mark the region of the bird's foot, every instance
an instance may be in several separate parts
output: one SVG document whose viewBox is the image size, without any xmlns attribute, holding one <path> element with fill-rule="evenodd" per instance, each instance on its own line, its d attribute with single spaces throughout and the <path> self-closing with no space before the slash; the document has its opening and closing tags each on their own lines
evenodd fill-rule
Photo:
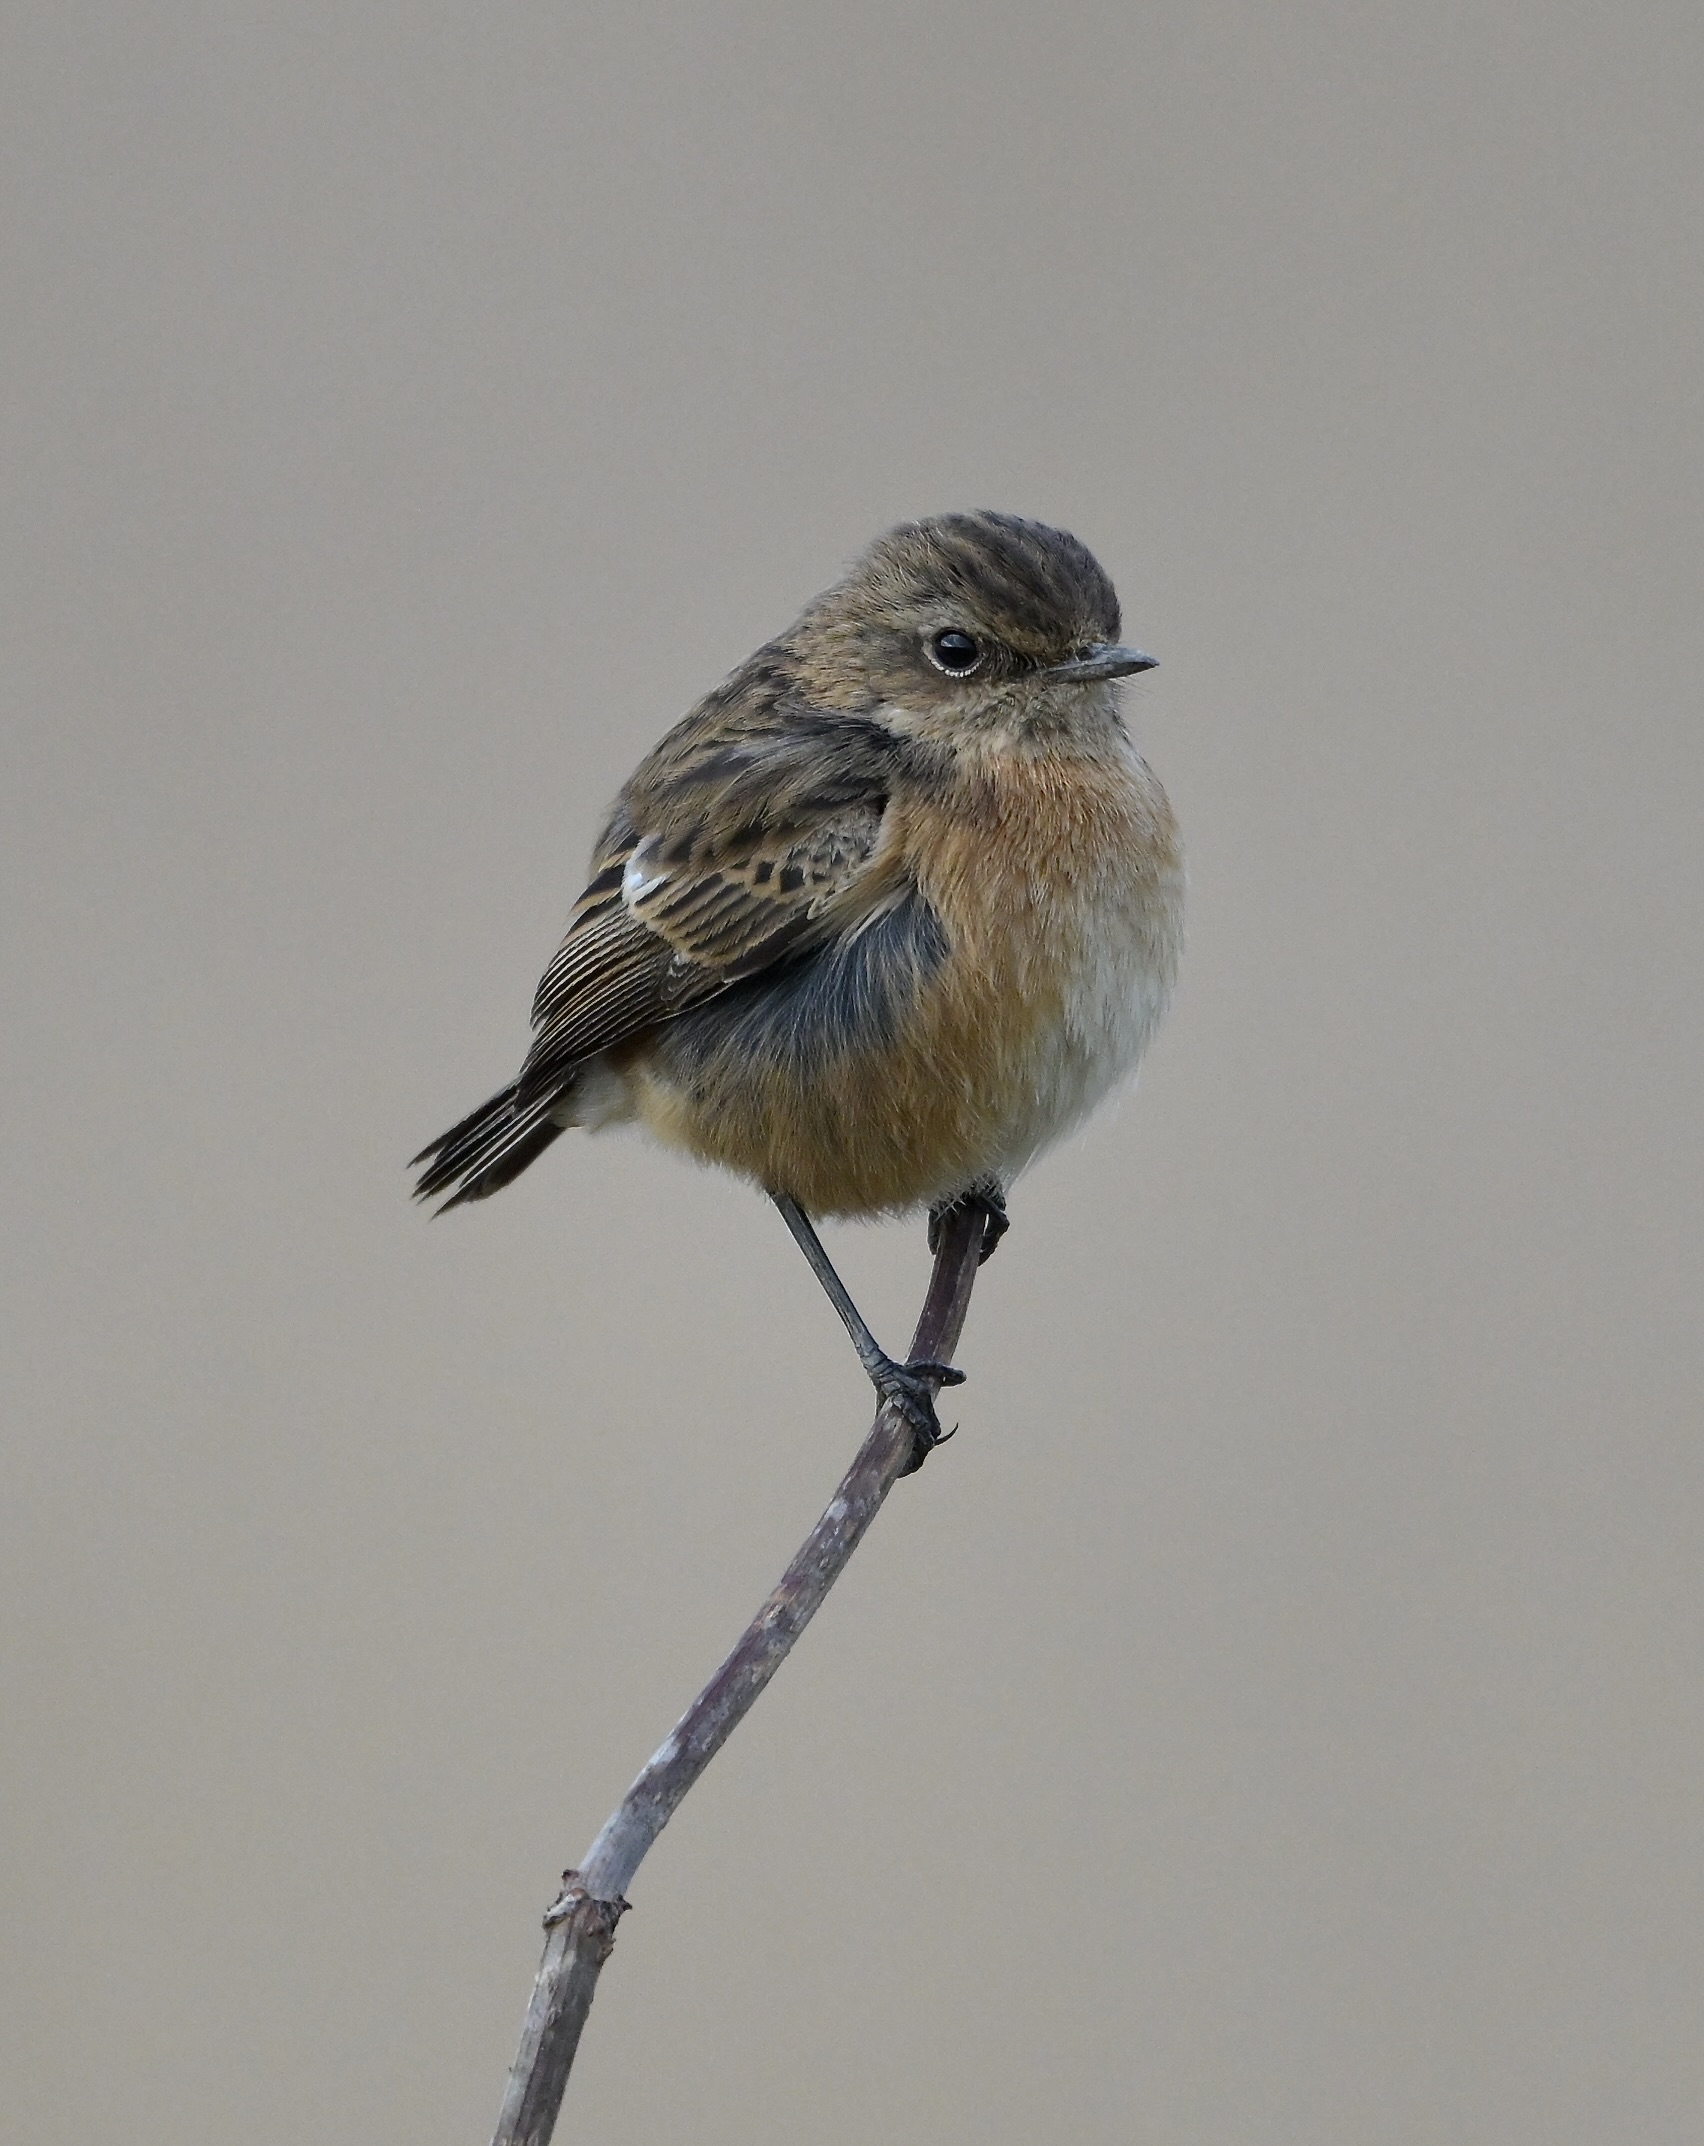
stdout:
<svg viewBox="0 0 1704 2146">
<path fill-rule="evenodd" d="M 979 1211 L 983 1218 L 984 1230 L 978 1265 L 987 1262 L 1010 1227 L 1003 1190 L 997 1183 L 989 1182 L 971 1187 L 964 1192 L 931 1208 L 928 1220 L 928 1246 L 932 1255 L 938 1251 L 943 1230 L 950 1219 L 968 1210 Z"/>
<path fill-rule="evenodd" d="M 967 1374 L 950 1365 L 929 1360 L 902 1364 L 884 1356 L 880 1365 L 870 1370 L 871 1380 L 882 1400 L 896 1408 L 912 1431 L 913 1450 L 901 1474 L 906 1476 L 920 1468 L 930 1452 L 955 1434 L 941 1428 L 934 1401 L 940 1387 L 962 1385 Z"/>
</svg>

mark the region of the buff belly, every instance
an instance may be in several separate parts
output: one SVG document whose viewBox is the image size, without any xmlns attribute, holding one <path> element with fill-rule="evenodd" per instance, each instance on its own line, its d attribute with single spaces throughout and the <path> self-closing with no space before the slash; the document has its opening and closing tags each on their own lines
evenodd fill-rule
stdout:
<svg viewBox="0 0 1704 2146">
<path fill-rule="evenodd" d="M 669 1025 L 612 1065 L 611 1116 L 635 1116 L 660 1140 L 791 1196 L 816 1215 L 866 1215 L 929 1204 L 989 1178 L 1004 1184 L 1133 1072 L 1167 1002 L 1175 973 L 1181 924 L 1181 869 L 1164 794 L 1133 754 L 1125 778 L 1044 797 L 1008 781 L 955 823 L 933 816 L 908 861 L 914 896 L 830 951 L 841 971 L 800 968 L 794 1003 L 772 978 Z"/>
</svg>

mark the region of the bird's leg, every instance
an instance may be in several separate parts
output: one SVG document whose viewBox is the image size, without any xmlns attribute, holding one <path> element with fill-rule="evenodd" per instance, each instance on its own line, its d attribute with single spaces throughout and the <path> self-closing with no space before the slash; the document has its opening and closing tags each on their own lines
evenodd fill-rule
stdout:
<svg viewBox="0 0 1704 2146">
<path fill-rule="evenodd" d="M 984 1219 L 984 1235 L 978 1263 L 983 1264 L 990 1258 L 1010 1226 L 1003 1189 L 997 1181 L 990 1179 L 974 1185 L 958 1195 L 931 1208 L 928 1221 L 928 1243 L 931 1253 L 937 1252 L 942 1230 L 951 1215 L 969 1208 L 979 1209 Z"/>
<path fill-rule="evenodd" d="M 845 1326 L 861 1363 L 881 1398 L 897 1407 L 914 1432 L 915 1450 L 909 1473 L 919 1465 L 928 1452 L 952 1434 L 942 1431 L 935 1408 L 935 1394 L 941 1386 L 963 1384 L 965 1374 L 950 1365 L 934 1362 L 898 1363 L 880 1348 L 833 1266 L 809 1218 L 795 1200 L 784 1194 L 770 1195 Z"/>
</svg>

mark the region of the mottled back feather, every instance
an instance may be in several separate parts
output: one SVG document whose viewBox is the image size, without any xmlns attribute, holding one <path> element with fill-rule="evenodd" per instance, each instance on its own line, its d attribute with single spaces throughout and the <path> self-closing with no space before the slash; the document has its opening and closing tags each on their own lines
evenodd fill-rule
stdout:
<svg viewBox="0 0 1704 2146">
<path fill-rule="evenodd" d="M 809 949 L 859 918 L 859 889 L 876 854 L 900 743 L 874 722 L 811 708 L 790 691 L 786 657 L 774 647 L 760 651 L 667 736 L 628 781 L 597 847 L 592 877 L 534 1000 L 535 1040 L 517 1085 L 523 1106 L 563 1087 L 578 1065 Z M 884 891 L 871 883 L 869 907 Z"/>
<path fill-rule="evenodd" d="M 424 1152 L 423 1196 L 459 1185 L 450 1205 L 505 1184 L 554 1137 L 585 1062 L 620 1048 L 782 966 L 798 964 L 831 938 L 893 913 L 911 890 L 879 867 L 884 817 L 896 772 L 927 780 L 932 756 L 856 713 L 814 708 L 798 695 L 785 649 L 763 648 L 664 738 L 625 786 L 595 849 L 592 872 L 561 946 L 540 980 L 533 1007 L 534 1040 L 517 1081 Z M 877 940 L 844 978 L 860 997 Z M 915 933 L 914 917 L 895 946 Z"/>
</svg>

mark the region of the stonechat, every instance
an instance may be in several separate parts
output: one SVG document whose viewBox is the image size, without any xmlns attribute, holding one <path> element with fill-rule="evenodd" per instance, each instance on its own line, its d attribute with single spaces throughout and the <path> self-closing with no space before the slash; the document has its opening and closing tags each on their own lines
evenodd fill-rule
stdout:
<svg viewBox="0 0 1704 2146">
<path fill-rule="evenodd" d="M 628 781 L 596 846 L 590 878 L 534 999 L 532 1045 L 516 1079 L 423 1151 L 417 1193 L 452 1207 L 507 1185 L 566 1130 L 636 1120 L 664 1143 L 749 1178 L 774 1200 L 845 1323 L 872 1383 L 913 1425 L 919 1458 L 940 1436 L 934 1394 L 963 1375 L 945 1364 L 899 1364 L 880 1349 L 830 1264 L 810 1219 L 929 1210 L 931 1244 L 947 1211 L 969 1202 L 984 1215 L 984 1259 L 1005 1229 L 1005 1193 L 1014 1176 L 1133 1072 L 1167 1004 L 1179 959 L 1183 882 L 1178 830 L 1163 790 L 1126 734 L 1118 683 L 1155 660 L 1120 642 L 1120 609 L 1108 576 L 1074 536 L 1028 519 L 977 511 L 899 525 L 673 728 Z"/>
</svg>

